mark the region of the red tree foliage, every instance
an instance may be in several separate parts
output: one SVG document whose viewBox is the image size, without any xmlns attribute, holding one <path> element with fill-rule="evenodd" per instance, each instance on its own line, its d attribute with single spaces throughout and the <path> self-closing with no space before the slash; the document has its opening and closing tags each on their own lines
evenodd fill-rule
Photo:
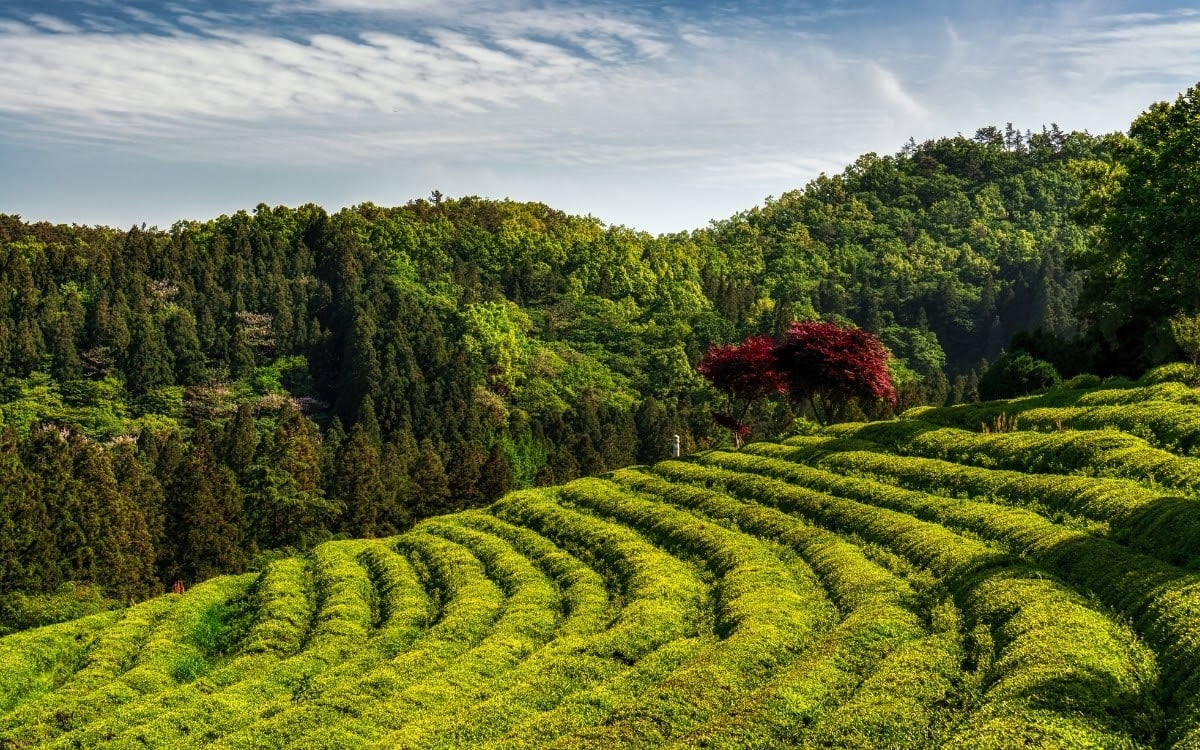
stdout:
<svg viewBox="0 0 1200 750">
<path fill-rule="evenodd" d="M 874 334 L 858 328 L 844 328 L 830 322 L 800 321 L 791 324 L 782 342 L 774 349 L 776 369 L 786 374 L 788 389 L 792 398 L 798 400 L 815 396 L 846 400 L 857 398 L 882 400 L 894 405 L 897 396 L 887 367 L 890 354 Z"/>
<path fill-rule="evenodd" d="M 777 343 L 768 336 L 753 336 L 736 345 L 712 346 L 696 367 L 697 371 L 717 389 L 736 399 L 751 400 L 767 396 L 774 392 L 785 392 L 787 387 L 786 378 L 775 367 L 776 358 L 774 352 Z"/>
<path fill-rule="evenodd" d="M 697 365 L 697 371 L 719 390 L 725 393 L 733 400 L 742 402 L 737 416 L 713 412 L 714 422 L 734 432 L 735 443 L 740 447 L 743 438 L 750 432 L 750 428 L 742 421 L 751 401 L 778 392 L 786 392 L 786 379 L 775 367 L 775 341 L 768 336 L 753 336 L 738 345 L 712 346 Z"/>
<path fill-rule="evenodd" d="M 750 428 L 741 421 L 751 402 L 775 392 L 786 393 L 795 401 L 808 401 L 819 420 L 828 421 L 853 399 L 880 400 L 895 405 L 896 395 L 887 366 L 890 354 L 874 334 L 857 328 L 846 328 L 827 322 L 804 321 L 791 323 L 782 343 L 765 336 L 754 336 L 737 345 L 713 346 L 697 365 L 697 371 L 716 388 L 742 404 L 737 416 L 713 413 L 714 422 L 733 431 L 738 446 Z"/>
</svg>

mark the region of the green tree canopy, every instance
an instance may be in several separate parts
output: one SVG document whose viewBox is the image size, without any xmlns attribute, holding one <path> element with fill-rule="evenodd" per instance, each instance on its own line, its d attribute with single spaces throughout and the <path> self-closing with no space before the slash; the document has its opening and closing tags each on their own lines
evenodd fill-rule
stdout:
<svg viewBox="0 0 1200 750">
<path fill-rule="evenodd" d="M 1171 102 L 1157 102 L 1132 123 L 1123 172 L 1113 175 L 1118 183 L 1115 191 L 1101 183 L 1100 206 L 1093 206 L 1093 216 L 1099 217 L 1099 241 L 1096 252 L 1083 256 L 1089 273 L 1089 288 L 1080 308 L 1133 370 L 1166 359 L 1174 354 L 1174 343 L 1168 321 L 1175 313 L 1200 310 L 1200 258 L 1197 254 L 1197 239 L 1200 235 L 1200 84 L 1195 85 Z"/>
</svg>

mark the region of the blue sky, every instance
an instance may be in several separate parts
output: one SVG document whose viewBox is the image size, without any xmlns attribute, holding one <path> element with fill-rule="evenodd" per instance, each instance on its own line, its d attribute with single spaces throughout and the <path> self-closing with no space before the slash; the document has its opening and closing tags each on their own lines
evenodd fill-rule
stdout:
<svg viewBox="0 0 1200 750">
<path fill-rule="evenodd" d="M 910 136 L 920 140 L 1009 123 L 1036 130 L 1050 123 L 1097 133 L 1123 129 L 1153 101 L 1171 99 L 1200 79 L 1200 2 L 856 2 L 567 2 L 528 0 L 194 0 L 175 2 L 4 0 L 0 19 L 0 212 L 65 223 L 168 226 L 178 219 L 204 219 L 256 205 L 318 203 L 331 210 L 365 201 L 394 206 L 431 193 L 537 200 L 561 209 L 656 233 L 697 228 L 802 185 L 820 172 L 839 172 L 861 152 L 897 152 Z"/>
</svg>

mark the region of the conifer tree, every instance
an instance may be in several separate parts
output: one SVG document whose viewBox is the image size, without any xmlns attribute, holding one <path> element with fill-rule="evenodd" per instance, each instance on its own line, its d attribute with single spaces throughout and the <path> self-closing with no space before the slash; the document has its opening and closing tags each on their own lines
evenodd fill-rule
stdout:
<svg viewBox="0 0 1200 750">
<path fill-rule="evenodd" d="M 172 356 L 173 366 L 173 378 L 175 383 L 191 385 L 203 383 L 206 379 L 206 359 L 202 349 L 197 331 L 195 318 L 189 310 L 180 308 L 174 310 L 167 316 L 164 326 L 165 343 Z"/>
<path fill-rule="evenodd" d="M 130 501 L 140 512 L 143 518 L 150 546 L 148 563 L 161 579 L 159 568 L 159 553 L 166 543 L 166 500 L 163 488 L 154 474 L 147 470 L 147 465 L 152 466 L 152 460 L 148 457 L 144 465 L 142 457 L 143 449 L 122 441 L 113 447 L 111 457 L 119 494 Z M 152 438 L 145 444 L 155 445 Z"/>
<path fill-rule="evenodd" d="M 43 591 L 51 587 L 59 579 L 57 549 L 51 534 L 51 523 L 38 487 L 37 477 L 22 464 L 18 451 L 20 438 L 12 426 L 0 429 L 0 594 L 15 591 Z"/>
<path fill-rule="evenodd" d="M 75 379 L 82 375 L 82 365 L 76 347 L 74 330 L 67 316 L 60 314 L 52 325 L 50 343 L 51 373 L 58 379 L 62 381 Z"/>
<path fill-rule="evenodd" d="M 170 480 L 167 493 L 169 500 L 168 529 L 169 538 L 176 544 L 168 576 L 191 582 L 203 580 L 219 574 L 240 571 L 246 563 L 239 523 L 242 506 L 241 494 L 233 473 L 217 461 L 212 430 L 203 427 L 197 431 L 195 441 Z"/>
<path fill-rule="evenodd" d="M 122 368 L 126 377 L 126 385 L 129 391 L 136 395 L 142 395 L 157 387 L 171 384 L 173 380 L 171 356 L 164 337 L 162 328 L 147 314 L 137 314 L 130 335 L 129 347 L 123 357 Z"/>
<path fill-rule="evenodd" d="M 610 405 L 603 405 L 599 411 L 602 428 L 602 435 L 599 448 L 606 470 L 626 466 L 635 462 L 637 450 L 637 434 L 632 412 Z"/>
<path fill-rule="evenodd" d="M 418 447 L 410 432 L 401 432 L 395 438 L 384 445 L 382 455 L 381 479 L 383 484 L 384 496 L 380 516 L 381 533 L 388 534 L 399 533 L 410 527 L 414 520 L 407 505 L 407 501 L 411 494 L 412 484 L 410 474 L 417 457 Z"/>
<path fill-rule="evenodd" d="M 123 600 L 146 598 L 154 588 L 154 552 L 144 515 L 129 497 L 120 492 L 108 452 L 95 443 L 78 435 L 73 435 L 70 444 L 73 454 L 73 476 L 87 491 L 80 496 L 79 521 L 90 550 L 89 566 L 76 569 L 74 579 L 99 585 L 108 593 Z"/>
<path fill-rule="evenodd" d="M 302 547 L 315 540 L 327 538 L 343 510 L 342 505 L 326 498 L 322 483 L 320 464 L 321 456 L 315 425 L 308 421 L 293 404 L 288 401 L 279 417 L 273 441 L 249 470 L 247 478 L 246 513 L 248 535 L 255 539 L 259 548 L 273 548 L 287 546 Z"/>
<path fill-rule="evenodd" d="M 42 425 L 33 428 L 22 444 L 21 457 L 24 464 L 36 478 L 39 495 L 49 521 L 48 534 L 54 546 L 52 559 L 57 562 L 52 573 L 48 567 L 42 586 L 50 587 L 62 580 L 73 580 L 79 578 L 79 570 L 90 567 L 91 550 L 80 522 L 80 497 L 82 489 L 72 476 L 72 463 L 69 449 L 58 428 Z"/>
<path fill-rule="evenodd" d="M 343 365 L 339 390 L 339 413 L 352 417 L 363 402 L 376 398 L 382 391 L 382 371 L 374 340 L 377 332 L 376 323 L 367 308 L 360 308 L 355 311 L 353 323 L 342 359 Z"/>
<path fill-rule="evenodd" d="M 479 443 L 458 439 L 453 443 L 450 451 L 452 464 L 455 469 L 453 475 L 448 477 L 450 496 L 455 499 L 457 508 L 481 506 L 487 499 L 480 489 L 479 484 L 483 479 L 483 469 L 488 459 L 488 454 Z"/>
<path fill-rule="evenodd" d="M 333 496 L 333 484 L 334 478 L 337 473 L 338 459 L 338 454 L 347 437 L 342 420 L 335 414 L 330 420 L 324 434 L 324 438 L 321 442 L 321 472 L 327 496 Z"/>
<path fill-rule="evenodd" d="M 664 459 L 670 454 L 670 447 L 673 434 L 665 408 L 651 395 L 641 402 L 634 417 L 638 443 L 636 457 L 637 462 L 648 464 Z"/>
<path fill-rule="evenodd" d="M 350 433 L 338 452 L 332 489 L 332 499 L 344 507 L 341 527 L 355 537 L 375 536 L 379 527 L 380 506 L 384 495 L 384 488 L 381 477 L 380 446 L 362 422 L 357 422 L 351 429 Z"/>
<path fill-rule="evenodd" d="M 253 372 L 256 365 L 256 358 L 246 330 L 243 326 L 238 325 L 231 344 L 230 360 L 230 373 L 233 378 L 245 378 Z"/>
<path fill-rule="evenodd" d="M 483 466 L 478 487 L 479 494 L 485 503 L 494 501 L 515 488 L 516 484 L 515 477 L 504 453 L 499 444 L 495 444 L 490 450 L 486 461 Z"/>
<path fill-rule="evenodd" d="M 442 461 L 431 439 L 426 438 L 420 441 L 417 459 L 414 465 L 411 480 L 411 495 L 408 504 L 415 519 L 425 518 L 445 512 L 450 508 L 449 502 L 451 497 L 449 480 Z"/>
<path fill-rule="evenodd" d="M 246 403 L 239 405 L 232 418 L 226 424 L 223 432 L 221 453 L 224 464 L 240 476 L 244 476 L 254 462 L 259 442 L 259 438 L 253 405 Z"/>
</svg>

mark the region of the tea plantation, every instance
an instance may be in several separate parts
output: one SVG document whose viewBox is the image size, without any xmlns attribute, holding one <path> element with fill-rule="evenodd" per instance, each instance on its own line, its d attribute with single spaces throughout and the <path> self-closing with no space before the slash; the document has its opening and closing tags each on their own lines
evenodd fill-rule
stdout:
<svg viewBox="0 0 1200 750">
<path fill-rule="evenodd" d="M 125 609 L 0 638 L 0 747 L 329 748 L 833 747 L 848 748 L 1200 748 L 1200 457 L 1200 393 L 1161 374 L 1145 380 L 1060 390 L 1022 400 L 913 411 L 896 421 L 833 426 L 813 435 L 708 452 L 548 488 L 513 492 L 489 508 L 435 518 L 396 538 L 326 543 L 303 557 L 278 558 L 259 573 L 218 579 Z"/>
</svg>

